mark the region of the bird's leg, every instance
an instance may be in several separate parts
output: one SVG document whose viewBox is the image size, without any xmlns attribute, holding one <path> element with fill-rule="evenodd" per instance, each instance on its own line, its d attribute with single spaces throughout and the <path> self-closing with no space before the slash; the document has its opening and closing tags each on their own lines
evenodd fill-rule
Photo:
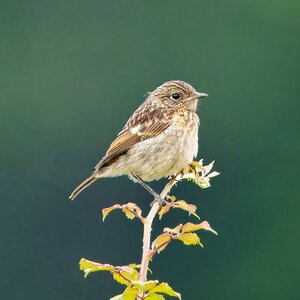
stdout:
<svg viewBox="0 0 300 300">
<path fill-rule="evenodd" d="M 148 185 L 138 176 L 133 174 L 132 175 L 138 182 L 139 183 L 156 199 L 151 203 L 151 207 L 153 205 L 155 201 L 159 201 L 158 202 L 161 207 L 165 202 L 165 200 L 157 193 Z"/>
</svg>

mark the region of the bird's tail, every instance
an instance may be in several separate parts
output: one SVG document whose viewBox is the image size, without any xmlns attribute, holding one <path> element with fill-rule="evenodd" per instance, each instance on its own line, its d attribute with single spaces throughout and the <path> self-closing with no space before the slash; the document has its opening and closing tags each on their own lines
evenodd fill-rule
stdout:
<svg viewBox="0 0 300 300">
<path fill-rule="evenodd" d="M 93 174 L 89 177 L 78 186 L 75 189 L 71 194 L 69 198 L 72 200 L 74 200 L 80 192 L 87 188 L 90 185 L 95 181 L 98 179 L 96 178 L 95 174 Z"/>
</svg>

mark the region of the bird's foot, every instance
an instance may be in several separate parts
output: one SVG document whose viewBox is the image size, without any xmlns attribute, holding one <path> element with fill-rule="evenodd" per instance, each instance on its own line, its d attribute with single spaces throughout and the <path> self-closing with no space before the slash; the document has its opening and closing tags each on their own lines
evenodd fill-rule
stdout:
<svg viewBox="0 0 300 300">
<path fill-rule="evenodd" d="M 161 197 L 161 196 L 157 194 L 155 197 L 155 200 L 151 202 L 150 206 L 152 207 L 154 204 L 155 203 L 157 202 L 158 203 L 160 208 L 166 204 L 167 202 L 166 200 Z"/>
</svg>

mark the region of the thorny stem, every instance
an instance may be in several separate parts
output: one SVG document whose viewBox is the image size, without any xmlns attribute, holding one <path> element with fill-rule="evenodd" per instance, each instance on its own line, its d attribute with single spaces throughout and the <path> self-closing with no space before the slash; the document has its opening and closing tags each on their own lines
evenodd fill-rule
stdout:
<svg viewBox="0 0 300 300">
<path fill-rule="evenodd" d="M 147 275 L 150 257 L 150 248 L 151 238 L 152 224 L 155 217 L 159 211 L 159 206 L 158 202 L 155 202 L 152 207 L 144 221 L 143 243 L 143 250 L 141 266 L 139 274 L 139 280 L 144 282 L 147 281 Z M 169 192 L 176 182 L 176 176 L 175 176 L 167 183 L 160 195 L 163 199 L 166 197 Z M 140 299 L 142 299 L 141 296 Z"/>
</svg>

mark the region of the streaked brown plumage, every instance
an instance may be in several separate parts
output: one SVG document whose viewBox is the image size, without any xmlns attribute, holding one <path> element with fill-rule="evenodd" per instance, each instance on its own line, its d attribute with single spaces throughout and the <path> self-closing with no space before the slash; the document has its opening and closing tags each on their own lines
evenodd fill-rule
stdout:
<svg viewBox="0 0 300 300">
<path fill-rule="evenodd" d="M 189 164 L 197 154 L 198 146 L 198 136 L 199 118 L 196 113 L 198 99 L 207 95 L 203 93 L 199 93 L 189 84 L 183 81 L 177 80 L 164 83 L 152 92 L 149 95 L 142 105 L 134 112 L 110 146 L 105 155 L 97 165 L 93 174 L 83 182 L 74 190 L 70 196 L 72 200 L 83 190 L 97 179 L 103 177 L 112 177 L 124 175 L 128 175 L 131 179 L 140 183 L 153 195 L 157 198 L 160 197 L 143 181 L 150 181 L 173 175 Z"/>
</svg>

